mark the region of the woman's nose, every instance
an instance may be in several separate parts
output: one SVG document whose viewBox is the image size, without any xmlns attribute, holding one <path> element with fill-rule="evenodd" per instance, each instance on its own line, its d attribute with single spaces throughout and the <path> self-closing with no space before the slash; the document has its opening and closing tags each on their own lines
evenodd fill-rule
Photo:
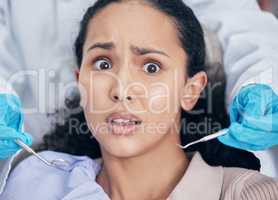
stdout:
<svg viewBox="0 0 278 200">
<path fill-rule="evenodd" d="M 113 84 L 110 92 L 110 96 L 113 102 L 126 101 L 132 101 L 133 99 L 134 98 L 130 95 L 127 94 L 131 91 L 126 91 L 129 90 L 130 90 L 129 85 L 131 83 L 131 79 L 129 70 L 128 70 L 130 66 L 126 65 L 123 65 L 119 71 L 118 71 L 116 79 L 117 79 Z"/>
<path fill-rule="evenodd" d="M 115 102 L 121 101 L 119 102 L 123 101 L 128 100 L 126 101 L 131 101 L 132 99 L 132 97 L 130 96 L 120 97 L 120 96 L 116 94 L 112 96 L 112 100 Z"/>
<path fill-rule="evenodd" d="M 132 100 L 131 94 L 130 96 L 129 94 L 128 96 L 127 91 L 124 90 L 123 86 L 116 84 L 114 84 L 111 89 L 110 92 L 110 97 L 112 101 L 116 103 L 118 102 L 127 101 L 125 100 L 130 101 Z"/>
</svg>

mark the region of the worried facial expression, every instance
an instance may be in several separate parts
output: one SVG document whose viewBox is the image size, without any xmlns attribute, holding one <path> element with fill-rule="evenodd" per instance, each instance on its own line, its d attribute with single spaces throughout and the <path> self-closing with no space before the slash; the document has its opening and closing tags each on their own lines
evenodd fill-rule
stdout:
<svg viewBox="0 0 278 200">
<path fill-rule="evenodd" d="M 102 151 L 121 157 L 135 156 L 141 154 L 166 141 L 170 142 L 179 141 L 180 116 L 181 108 L 191 110 L 199 97 L 184 98 L 190 93 L 199 94 L 206 82 L 206 74 L 200 74 L 192 79 L 191 83 L 201 86 L 197 91 L 188 86 L 187 69 L 187 56 L 179 40 L 176 25 L 170 17 L 146 4 L 131 1 L 123 3 L 113 3 L 101 10 L 90 22 L 87 28 L 87 34 L 83 50 L 83 57 L 79 75 L 79 83 L 82 99 L 81 104 L 84 109 L 87 123 L 101 147 Z"/>
</svg>

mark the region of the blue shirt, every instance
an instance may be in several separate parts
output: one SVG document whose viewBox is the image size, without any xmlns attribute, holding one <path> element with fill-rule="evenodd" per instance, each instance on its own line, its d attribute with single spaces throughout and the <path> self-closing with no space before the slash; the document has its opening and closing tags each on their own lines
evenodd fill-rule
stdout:
<svg viewBox="0 0 278 200">
<path fill-rule="evenodd" d="M 3 193 L 0 197 L 1 200 L 93 200 L 111 200 L 103 189 L 95 180 L 102 167 L 102 163 L 85 156 L 74 156 L 69 154 L 46 151 L 39 154 L 49 160 L 60 158 L 67 160 L 70 164 L 68 167 L 61 169 L 50 167 L 46 165 L 35 157 L 31 156 L 19 163 L 10 175 Z M 262 175 L 256 171 L 238 168 L 229 167 L 225 168 L 220 166 L 216 167 L 209 166 L 202 158 L 198 151 L 193 154 L 185 173 L 179 181 L 167 199 L 168 200 L 186 200 L 235 200 L 242 199 L 247 193 L 253 194 L 255 190 L 257 196 L 247 196 L 249 200 L 266 199 L 259 197 L 265 197 L 265 194 L 273 194 L 268 199 L 278 199 L 278 183 L 273 179 Z"/>
<path fill-rule="evenodd" d="M 3 193 L 0 197 L 1 200 L 18 200 L 22 199 L 35 200 L 86 200 L 90 199 L 95 200 L 108 200 L 110 199 L 99 184 L 95 180 L 97 175 L 100 171 L 102 164 L 86 156 L 75 156 L 68 154 L 49 151 L 40 152 L 40 155 L 49 160 L 61 158 L 67 160 L 70 164 L 68 166 L 61 169 L 48 166 L 33 156 L 31 156 L 19 163 L 10 175 Z"/>
</svg>

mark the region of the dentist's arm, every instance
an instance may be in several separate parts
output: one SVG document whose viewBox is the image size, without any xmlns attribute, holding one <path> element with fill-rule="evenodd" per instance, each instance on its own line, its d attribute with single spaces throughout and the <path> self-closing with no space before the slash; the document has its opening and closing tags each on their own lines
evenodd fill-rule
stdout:
<svg viewBox="0 0 278 200">
<path fill-rule="evenodd" d="M 270 13 L 262 12 L 259 7 L 256 0 L 200 0 L 196 1 L 192 0 L 183 0 L 191 6 L 203 24 L 205 24 L 207 28 L 216 33 L 220 41 L 223 53 L 223 59 L 225 71 L 227 75 L 227 91 L 226 100 L 229 105 L 242 87 L 248 84 L 254 83 L 258 83 L 270 85 L 278 93 L 278 79 L 274 77 L 278 75 L 278 42 L 277 38 L 278 32 L 278 20 Z"/>
<path fill-rule="evenodd" d="M 262 12 L 257 4 L 256 0 L 189 0 L 185 0 L 193 9 L 201 21 L 207 28 L 216 33 L 220 41 L 223 53 L 223 59 L 225 71 L 227 75 L 226 101 L 231 119 L 231 125 L 229 134 L 220 138 L 221 142 L 227 145 L 247 150 L 262 150 L 278 144 L 278 128 L 274 125 L 278 120 L 277 112 L 278 102 L 278 80 L 276 76 L 278 75 L 278 42 L 277 38 L 278 32 L 278 21 L 271 13 Z"/>
<path fill-rule="evenodd" d="M 20 109 L 19 99 L 10 84 L 12 79 L 12 74 L 21 70 L 22 70 L 22 66 L 20 64 L 20 57 L 19 48 L 16 43 L 14 35 L 10 27 L 11 21 L 11 17 L 9 11 L 11 8 L 8 7 L 8 0 L 1 0 L 0 3 L 0 194 L 4 188 L 5 184 L 12 162 L 17 151 L 20 149 L 18 145 L 13 142 L 17 138 L 21 139 L 25 143 L 30 145 L 32 141 L 29 135 L 21 132 L 22 120 L 22 115 Z"/>
<path fill-rule="evenodd" d="M 20 98 L 17 94 L 17 90 L 18 91 L 24 90 L 20 86 L 24 84 L 16 84 L 17 79 L 14 75 L 19 72 L 24 70 L 24 64 L 21 58 L 20 46 L 16 40 L 16 36 L 11 28 L 12 18 L 9 11 L 13 10 L 9 6 L 8 0 L 1 0 L 0 3 L 0 73 L 0 138 L 0 160 L 6 159 L 15 153 L 15 149 L 10 148 L 8 145 L 15 146 L 6 141 L 10 138 L 8 137 L 14 138 L 18 137 L 25 141 L 24 137 L 19 133 L 22 126 L 19 122 L 20 120 L 23 121 L 23 116 L 21 110 L 21 105 Z M 12 88 L 15 86 L 17 88 Z"/>
</svg>

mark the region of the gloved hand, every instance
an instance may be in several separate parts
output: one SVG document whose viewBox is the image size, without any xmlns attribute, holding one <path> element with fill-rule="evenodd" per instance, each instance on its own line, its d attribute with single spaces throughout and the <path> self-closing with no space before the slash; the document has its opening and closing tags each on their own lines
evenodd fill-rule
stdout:
<svg viewBox="0 0 278 200">
<path fill-rule="evenodd" d="M 25 133 L 21 132 L 22 127 L 23 123 L 23 115 L 21 111 L 21 104 L 19 98 L 11 94 L 6 94 L 2 93 L 4 94 L 0 94 L 0 160 L 5 159 L 11 156 L 17 152 L 21 147 L 15 143 L 15 139 L 19 139 L 26 144 L 30 146 L 32 144 L 32 140 L 31 136 L 27 133 Z"/>
<path fill-rule="evenodd" d="M 219 141 L 226 145 L 245 150 L 264 150 L 268 148 L 278 144 L 278 96 L 274 92 L 271 87 L 266 85 L 260 84 L 251 84 L 242 88 L 239 93 L 234 99 L 231 105 L 229 114 L 231 123 L 227 134 L 223 136 L 218 137 Z"/>
</svg>

